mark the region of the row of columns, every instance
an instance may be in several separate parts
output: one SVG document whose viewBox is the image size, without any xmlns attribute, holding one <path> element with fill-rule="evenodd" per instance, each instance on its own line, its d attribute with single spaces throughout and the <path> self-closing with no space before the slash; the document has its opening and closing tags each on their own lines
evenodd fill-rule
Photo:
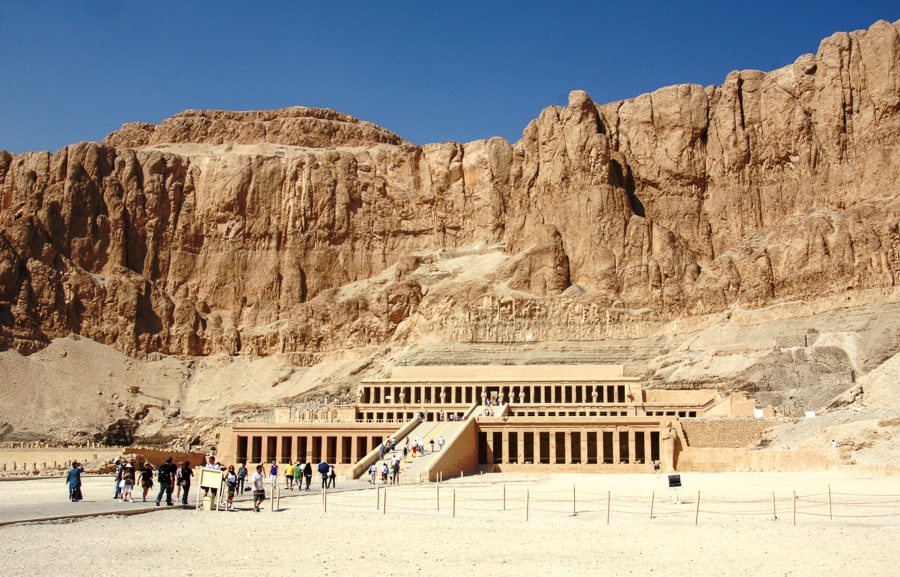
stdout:
<svg viewBox="0 0 900 577">
<path fill-rule="evenodd" d="M 623 463 L 635 464 L 639 462 L 646 463 L 660 460 L 660 434 L 658 430 L 637 430 L 629 428 L 616 427 L 584 431 L 560 431 L 556 429 L 543 430 L 504 428 L 499 431 L 485 431 L 479 442 L 486 445 L 479 448 L 479 453 L 484 456 L 484 464 L 545 463 L 554 464 Z M 546 455 L 543 446 L 542 437 L 547 439 Z M 561 451 L 558 443 L 561 437 L 563 446 Z M 501 441 L 497 447 L 497 432 Z M 511 438 L 515 438 L 515 444 L 511 445 Z"/>
<path fill-rule="evenodd" d="M 251 463 L 266 463 L 271 462 L 284 463 L 288 461 L 317 463 L 324 460 L 332 464 L 351 464 L 356 462 L 381 443 L 383 439 L 382 435 L 344 433 L 332 434 L 253 435 L 237 435 L 236 457 L 238 462 Z"/>
<path fill-rule="evenodd" d="M 360 410 L 357 419 L 358 422 L 378 423 L 405 423 L 413 419 L 419 418 L 426 421 L 461 420 L 465 412 L 457 410 L 457 407 L 451 405 L 445 406 L 431 405 L 423 410 L 380 410 L 374 411 Z"/>
<path fill-rule="evenodd" d="M 360 401 L 365 404 L 413 404 L 436 403 L 466 404 L 483 403 L 489 398 L 505 403 L 626 403 L 626 385 L 583 385 L 579 384 L 547 385 L 414 385 L 407 386 L 397 385 L 369 385 L 363 385 Z"/>
</svg>

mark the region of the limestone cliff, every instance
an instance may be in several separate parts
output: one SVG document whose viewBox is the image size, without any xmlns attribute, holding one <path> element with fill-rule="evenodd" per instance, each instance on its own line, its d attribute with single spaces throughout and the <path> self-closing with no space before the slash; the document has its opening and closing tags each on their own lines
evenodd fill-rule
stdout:
<svg viewBox="0 0 900 577">
<path fill-rule="evenodd" d="M 668 321 L 723 311 L 736 304 L 749 308 L 852 291 L 894 288 L 900 277 L 900 24 L 881 21 L 864 31 L 836 34 L 822 42 L 818 51 L 774 72 L 733 71 L 720 86 L 675 85 L 627 101 L 596 105 L 584 91 L 571 92 L 568 106 L 545 108 L 513 145 L 501 139 L 417 146 L 384 129 L 337 112 L 299 107 L 265 112 L 187 111 L 157 125 L 128 124 L 99 143 L 78 143 L 58 151 L 13 155 L 0 151 L 0 345 L 28 353 L 41 349 L 54 337 L 77 333 L 139 357 L 156 352 L 181 355 L 294 353 L 294 362 L 308 364 L 330 351 L 424 338 L 466 342 L 625 338 L 650 335 Z"/>
</svg>

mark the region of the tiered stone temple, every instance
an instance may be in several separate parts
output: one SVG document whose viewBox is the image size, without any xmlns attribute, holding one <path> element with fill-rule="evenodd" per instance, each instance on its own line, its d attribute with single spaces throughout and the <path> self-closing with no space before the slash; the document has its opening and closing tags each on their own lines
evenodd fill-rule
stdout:
<svg viewBox="0 0 900 577">
<path fill-rule="evenodd" d="M 665 470 L 674 470 L 679 444 L 684 442 L 677 420 L 711 417 L 753 416 L 754 403 L 744 397 L 726 397 L 713 390 L 644 390 L 639 377 L 625 377 L 622 365 L 543 365 L 493 366 L 397 366 L 389 378 L 364 379 L 357 387 L 354 404 L 321 404 L 315 408 L 277 407 L 271 423 L 236 423 L 220 432 L 219 454 L 229 462 L 327 461 L 360 471 L 379 458 L 378 447 L 385 439 L 406 437 L 421 424 L 429 424 L 420 435 L 446 436 L 454 458 L 452 466 L 496 470 L 563 466 L 572 470 L 644 466 L 659 462 Z"/>
</svg>

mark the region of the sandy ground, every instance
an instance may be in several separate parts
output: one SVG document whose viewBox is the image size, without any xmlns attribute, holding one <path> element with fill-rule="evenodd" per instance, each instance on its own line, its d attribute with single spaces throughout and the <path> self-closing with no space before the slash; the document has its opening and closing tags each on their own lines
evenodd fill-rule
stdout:
<svg viewBox="0 0 900 577">
<path fill-rule="evenodd" d="M 121 575 L 123 562 L 138 571 L 175 571 L 183 575 L 202 575 L 212 571 L 236 574 L 399 575 L 458 576 L 465 575 L 579 575 L 590 571 L 607 575 L 897 575 L 900 567 L 896 543 L 900 535 L 900 480 L 893 478 L 861 478 L 839 473 L 733 474 L 684 474 L 675 504 L 665 475 L 493 475 L 376 490 L 362 481 L 329 493 L 325 502 L 319 491 L 283 497 L 276 512 L 268 500 L 262 513 L 251 512 L 248 497 L 238 499 L 238 512 L 210 512 L 150 506 L 146 514 L 101 516 L 70 520 L 13 524 L 0 527 L 0 561 L 9 575 Z M 0 522 L 14 510 L 69 512 L 82 507 L 143 509 L 143 503 L 121 504 L 109 498 L 110 478 L 87 478 L 84 503 L 68 503 L 62 479 L 0 482 Z M 795 491 L 799 497 L 795 522 L 792 504 Z M 833 502 L 829 519 L 828 491 Z"/>
</svg>

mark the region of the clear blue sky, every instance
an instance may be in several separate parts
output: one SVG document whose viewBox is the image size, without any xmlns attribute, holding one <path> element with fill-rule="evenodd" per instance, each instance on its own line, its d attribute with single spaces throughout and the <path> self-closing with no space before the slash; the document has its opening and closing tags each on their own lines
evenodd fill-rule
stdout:
<svg viewBox="0 0 900 577">
<path fill-rule="evenodd" d="M 721 84 L 729 71 L 743 69 L 774 70 L 817 48 L 820 40 L 836 32 L 867 28 L 878 19 L 900 20 L 898 0 L 714 2 L 493 1 L 296 1 L 286 2 L 75 0 L 0 0 L 0 150 L 19 152 L 59 148 L 83 140 L 99 140 L 128 121 L 157 122 L 185 109 L 257 110 L 299 105 L 330 108 L 376 123 L 417 144 L 452 140 L 462 142 L 497 136 L 516 142 L 527 124 L 547 106 L 565 104 L 570 90 L 583 88 L 600 104 L 625 99 L 675 83 Z"/>
</svg>

